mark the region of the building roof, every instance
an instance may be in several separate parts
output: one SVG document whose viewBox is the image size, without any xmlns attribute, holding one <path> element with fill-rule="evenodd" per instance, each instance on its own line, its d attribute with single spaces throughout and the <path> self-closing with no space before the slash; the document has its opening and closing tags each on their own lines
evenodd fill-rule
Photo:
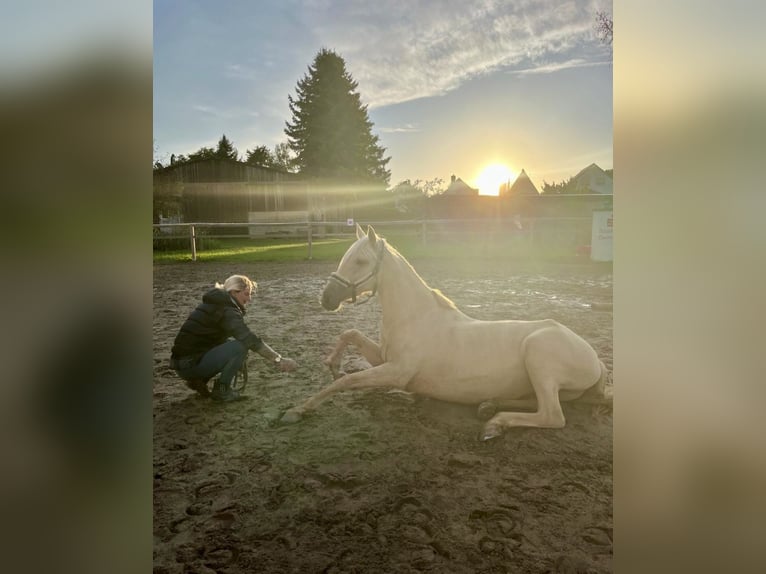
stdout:
<svg viewBox="0 0 766 574">
<path fill-rule="evenodd" d="M 476 188 L 472 188 L 460 178 L 457 178 L 452 174 L 450 186 L 445 190 L 444 195 L 458 195 L 465 196 L 478 195 L 480 191 Z"/>
<path fill-rule="evenodd" d="M 613 194 L 613 181 L 612 176 L 597 165 L 597 164 L 593 163 L 583 169 L 570 180 L 573 187 L 586 193 Z"/>
<path fill-rule="evenodd" d="M 540 195 L 538 190 L 526 173 L 523 168 L 510 188 L 505 185 L 501 191 L 501 195 L 511 196 L 520 195 Z"/>
</svg>

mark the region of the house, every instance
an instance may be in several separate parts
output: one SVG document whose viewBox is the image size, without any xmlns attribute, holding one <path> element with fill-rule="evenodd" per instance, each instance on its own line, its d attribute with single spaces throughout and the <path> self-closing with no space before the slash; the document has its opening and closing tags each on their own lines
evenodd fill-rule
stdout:
<svg viewBox="0 0 766 574">
<path fill-rule="evenodd" d="M 574 193 L 595 194 L 613 194 L 613 185 L 612 170 L 606 171 L 602 169 L 596 164 L 592 163 L 577 174 L 570 180 L 570 187 L 575 190 Z"/>
<path fill-rule="evenodd" d="M 451 182 L 447 189 L 443 193 L 443 195 L 452 196 L 479 196 L 479 189 L 471 187 L 460 178 L 456 178 L 453 174 L 451 177 Z"/>
<path fill-rule="evenodd" d="M 495 197 L 479 195 L 479 190 L 468 185 L 461 179 L 452 174 L 450 184 L 444 192 L 428 198 L 426 205 L 426 217 L 433 219 L 474 219 L 488 217 L 493 213 L 494 205 L 491 200 L 496 199 Z"/>
<path fill-rule="evenodd" d="M 501 185 L 499 193 L 499 197 L 514 196 L 536 196 L 540 195 L 538 190 L 523 168 L 520 173 L 512 185 L 506 184 Z"/>
</svg>

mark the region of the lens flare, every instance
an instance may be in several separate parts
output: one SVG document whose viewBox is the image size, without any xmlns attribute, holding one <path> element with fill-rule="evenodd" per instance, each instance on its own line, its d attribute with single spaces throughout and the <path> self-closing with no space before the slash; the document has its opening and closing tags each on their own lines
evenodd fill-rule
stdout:
<svg viewBox="0 0 766 574">
<path fill-rule="evenodd" d="M 518 176 L 509 168 L 503 164 L 491 164 L 484 168 L 476 180 L 476 184 L 481 195 L 498 195 L 502 184 L 512 183 Z"/>
</svg>

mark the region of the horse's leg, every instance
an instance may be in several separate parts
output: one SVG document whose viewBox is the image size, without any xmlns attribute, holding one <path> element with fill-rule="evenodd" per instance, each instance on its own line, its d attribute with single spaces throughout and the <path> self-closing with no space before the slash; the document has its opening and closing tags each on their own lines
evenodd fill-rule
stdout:
<svg viewBox="0 0 766 574">
<path fill-rule="evenodd" d="M 515 410 L 536 410 L 537 406 L 537 401 L 535 397 L 528 399 L 493 399 L 485 401 L 479 404 L 477 408 L 477 415 L 480 420 L 488 420 L 494 416 L 498 411 Z"/>
<path fill-rule="evenodd" d="M 355 329 L 351 329 L 343 332 L 339 337 L 336 346 L 324 361 L 324 363 L 331 371 L 334 379 L 340 378 L 343 374 L 340 370 L 340 364 L 343 353 L 348 345 L 354 345 L 368 362 L 373 366 L 381 365 L 382 359 L 380 345 L 364 335 L 359 331 Z"/>
<path fill-rule="evenodd" d="M 518 410 L 523 410 L 532 411 L 537 409 L 537 401 L 534 397 L 530 399 L 493 399 L 480 403 L 477 408 L 477 415 L 480 420 L 488 420 L 499 411 Z M 584 405 L 592 405 L 595 407 L 604 407 L 607 413 L 613 404 L 613 395 L 607 391 L 601 396 L 577 392 L 571 394 L 565 391 L 559 391 L 559 402 L 571 402 Z"/>
<path fill-rule="evenodd" d="M 613 395 L 610 388 L 605 388 L 607 371 L 602 362 L 602 376 L 595 385 L 584 391 L 574 391 L 560 390 L 559 395 L 559 402 L 575 402 L 579 404 L 590 405 L 608 408 L 613 406 Z M 488 420 L 499 411 L 518 410 L 537 410 L 537 399 L 533 397 L 528 399 L 491 399 L 478 404 L 477 415 L 480 420 Z"/>
<path fill-rule="evenodd" d="M 503 428 L 519 426 L 550 428 L 561 428 L 565 426 L 565 420 L 557 392 L 557 381 L 550 379 L 545 379 L 537 382 L 535 388 L 537 395 L 537 410 L 533 412 L 499 412 L 488 421 L 485 425 L 482 439 L 486 440 L 500 435 Z"/>
<path fill-rule="evenodd" d="M 533 412 L 499 412 L 484 425 L 482 440 L 486 440 L 499 436 L 504 428 L 519 426 L 551 428 L 562 428 L 566 423 L 559 397 L 559 381 L 565 377 L 567 366 L 552 358 L 551 350 L 556 348 L 555 330 L 543 329 L 528 336 L 522 344 L 522 351 L 529 379 L 536 396 L 537 411 Z"/>
<path fill-rule="evenodd" d="M 410 377 L 404 375 L 401 370 L 390 363 L 385 363 L 365 370 L 344 375 L 308 399 L 301 405 L 289 409 L 282 417 L 282 422 L 297 422 L 306 411 L 314 409 L 320 403 L 333 394 L 344 390 L 361 389 L 377 387 L 392 387 L 400 389 L 405 389 Z"/>
<path fill-rule="evenodd" d="M 328 356 L 324 359 L 323 364 L 327 366 L 330 370 L 334 379 L 337 379 L 341 376 L 340 369 L 341 358 L 346 348 L 349 344 L 347 336 L 351 331 L 344 331 L 338 338 L 336 345 Z"/>
</svg>

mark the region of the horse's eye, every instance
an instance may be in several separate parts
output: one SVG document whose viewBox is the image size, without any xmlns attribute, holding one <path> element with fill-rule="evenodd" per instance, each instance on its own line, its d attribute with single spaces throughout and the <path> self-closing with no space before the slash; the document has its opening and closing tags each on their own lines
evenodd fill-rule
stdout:
<svg viewBox="0 0 766 574">
<path fill-rule="evenodd" d="M 355 260 L 355 264 L 358 266 L 364 266 L 368 264 L 368 260 L 363 258 Z"/>
</svg>

